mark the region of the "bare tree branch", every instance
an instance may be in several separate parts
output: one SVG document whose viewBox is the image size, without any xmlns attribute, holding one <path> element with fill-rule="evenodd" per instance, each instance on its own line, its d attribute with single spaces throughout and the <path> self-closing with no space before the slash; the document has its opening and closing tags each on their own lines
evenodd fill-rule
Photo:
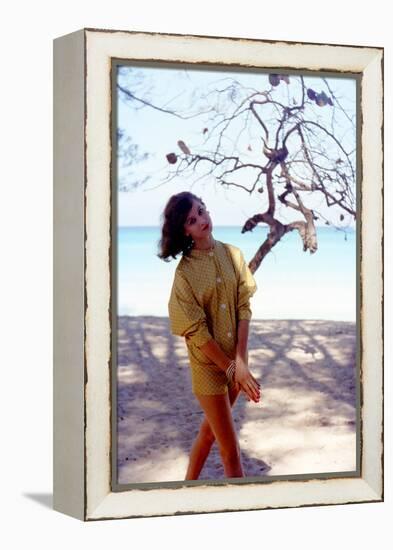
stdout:
<svg viewBox="0 0 393 550">
<path fill-rule="evenodd" d="M 203 116 L 204 127 L 199 143 L 191 144 L 178 141 L 181 152 L 169 153 L 170 163 L 163 183 L 169 183 L 180 177 L 192 178 L 193 182 L 214 178 L 219 185 L 245 190 L 254 202 L 256 213 L 243 224 L 242 233 L 253 230 L 259 223 L 269 226 L 268 235 L 248 264 L 252 272 L 256 271 L 264 258 L 286 233 L 298 230 L 304 250 L 314 254 L 318 249 L 316 220 L 320 218 L 335 226 L 334 221 L 314 208 L 323 199 L 327 208 L 339 213 L 339 219 L 356 219 L 355 187 L 356 183 L 355 158 L 355 147 L 350 145 L 351 139 L 344 138 L 346 132 L 350 138 L 354 128 L 354 117 L 348 114 L 325 78 L 321 80 L 325 89 L 319 92 L 306 86 L 304 76 L 269 75 L 271 86 L 263 90 L 245 86 L 237 79 L 218 79 L 208 91 L 197 96 L 193 93 L 193 115 L 176 109 L 176 98 L 184 98 L 184 91 L 177 92 L 173 98 L 159 106 L 139 92 L 133 92 L 126 86 L 118 85 L 118 90 L 131 105 L 137 104 L 185 120 Z M 277 214 L 277 201 L 290 212 L 296 212 L 300 219 L 285 223 L 280 220 L 282 207 Z M 277 90 L 280 85 L 288 90 L 286 99 L 277 98 Z M 332 108 L 330 120 L 325 117 Z M 339 125 L 337 113 L 342 113 Z M 165 108 L 171 103 L 172 109 Z"/>
</svg>

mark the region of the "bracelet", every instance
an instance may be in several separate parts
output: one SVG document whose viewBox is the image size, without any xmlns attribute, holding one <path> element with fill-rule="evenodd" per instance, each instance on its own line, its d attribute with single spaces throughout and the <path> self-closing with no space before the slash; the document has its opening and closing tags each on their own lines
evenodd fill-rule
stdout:
<svg viewBox="0 0 393 550">
<path fill-rule="evenodd" d="M 233 382 L 235 378 L 236 364 L 235 360 L 231 360 L 231 361 L 228 368 L 226 370 L 226 376 L 228 381 Z"/>
</svg>

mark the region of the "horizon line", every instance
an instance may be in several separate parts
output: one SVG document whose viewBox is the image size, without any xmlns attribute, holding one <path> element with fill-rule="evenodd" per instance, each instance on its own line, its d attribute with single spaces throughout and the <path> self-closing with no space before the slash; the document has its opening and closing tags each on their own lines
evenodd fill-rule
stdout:
<svg viewBox="0 0 393 550">
<path fill-rule="evenodd" d="M 335 229 L 338 231 L 352 230 L 356 230 L 356 226 L 341 227 L 341 228 L 331 225 L 322 224 L 324 225 L 315 225 L 316 228 Z M 118 223 L 117 227 L 120 228 L 161 228 L 161 225 L 119 225 Z M 217 224 L 212 228 L 224 227 L 228 227 L 239 228 L 243 227 L 244 224 Z M 262 229 L 268 229 L 267 225 L 262 226 L 257 224 L 254 229 L 258 227 Z"/>
</svg>

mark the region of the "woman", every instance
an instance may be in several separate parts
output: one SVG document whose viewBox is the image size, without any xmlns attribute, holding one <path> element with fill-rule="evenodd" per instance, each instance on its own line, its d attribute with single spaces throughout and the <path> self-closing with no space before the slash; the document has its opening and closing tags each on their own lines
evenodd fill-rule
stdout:
<svg viewBox="0 0 393 550">
<path fill-rule="evenodd" d="M 249 299 L 257 288 L 254 280 L 241 252 L 237 247 L 214 240 L 212 233 L 212 222 L 203 200 L 188 192 L 182 192 L 170 198 L 165 208 L 159 257 L 164 260 L 182 253 L 182 257 L 177 265 L 168 306 L 172 334 L 185 336 L 191 370 L 192 389 L 205 415 L 191 451 L 185 480 L 197 480 L 213 444 L 217 441 L 226 477 L 244 477 L 231 408 L 235 402 L 240 391 L 244 392 L 248 400 L 258 402 L 260 398 L 260 386 L 249 370 L 247 346 L 249 325 L 251 314 Z"/>
</svg>

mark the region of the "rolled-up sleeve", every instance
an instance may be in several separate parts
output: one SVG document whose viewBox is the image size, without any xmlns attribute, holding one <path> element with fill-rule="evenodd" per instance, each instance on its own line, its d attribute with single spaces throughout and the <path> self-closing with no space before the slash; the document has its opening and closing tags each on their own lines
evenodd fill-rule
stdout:
<svg viewBox="0 0 393 550">
<path fill-rule="evenodd" d="M 251 320 L 252 312 L 250 305 L 250 297 L 256 292 L 257 288 L 255 280 L 245 260 L 241 251 L 239 250 L 240 254 L 239 267 L 238 296 L 237 315 L 238 320 L 246 319 L 247 320 Z"/>
<path fill-rule="evenodd" d="M 199 348 L 212 339 L 212 337 L 207 327 L 206 318 L 203 308 L 198 303 L 190 285 L 182 272 L 177 270 L 175 276 L 168 305 L 171 332 L 176 335 L 183 336 Z"/>
</svg>

